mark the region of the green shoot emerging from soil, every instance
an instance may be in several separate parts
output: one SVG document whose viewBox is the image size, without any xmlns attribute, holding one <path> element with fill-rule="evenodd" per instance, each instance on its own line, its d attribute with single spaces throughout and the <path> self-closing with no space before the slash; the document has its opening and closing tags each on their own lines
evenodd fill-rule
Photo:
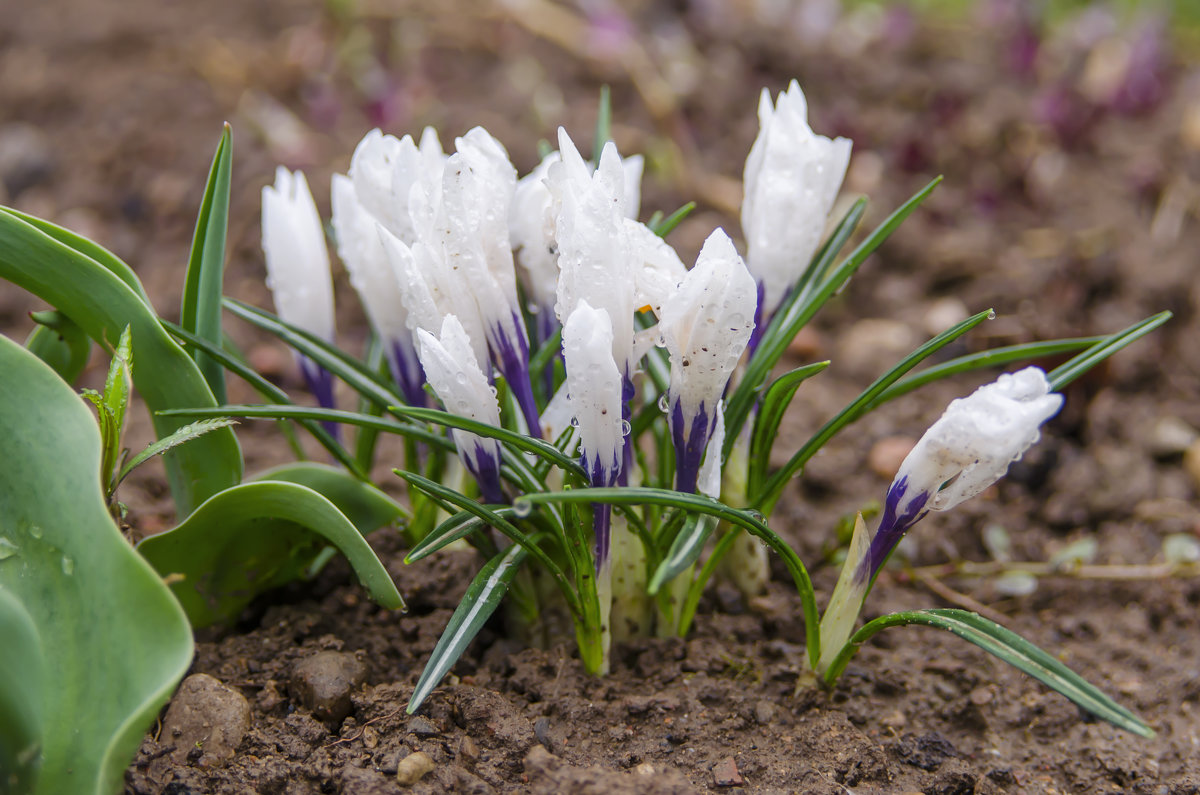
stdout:
<svg viewBox="0 0 1200 795">
<path fill-rule="evenodd" d="M 415 711 L 505 599 L 512 631 L 546 644 L 555 615 L 566 614 L 587 670 L 607 672 L 612 644 L 637 635 L 686 635 L 707 582 L 721 569 L 748 596 L 765 586 L 768 549 L 780 555 L 801 597 L 812 678 L 832 686 L 859 644 L 884 627 L 915 623 L 951 631 L 1021 668 L 1106 720 L 1143 735 L 1150 729 L 1053 658 L 996 624 L 965 611 L 931 610 L 888 615 L 853 631 L 874 579 L 904 533 L 928 511 L 949 508 L 999 480 L 1061 406 L 1059 390 L 1073 378 L 1166 320 L 1165 312 L 1113 337 L 1031 343 L 917 367 L 993 316 L 986 308 L 920 345 L 825 423 L 776 470 L 769 465 L 781 422 L 800 386 L 830 364 L 819 360 L 779 374 L 777 367 L 794 337 L 937 186 L 932 181 L 849 248 L 867 204 L 860 198 L 832 223 L 829 217 L 849 162 L 851 142 L 819 136 L 808 127 L 805 98 L 795 82 L 774 101 L 764 90 L 758 108 L 760 131 L 746 161 L 741 221 L 744 256 L 724 229 L 713 230 L 690 269 L 663 238 L 692 208 L 639 222 L 642 158 L 621 156 L 609 138 L 607 102 L 602 103 L 593 156 L 586 160 L 565 130 L 532 173 L 519 180 L 503 146 L 480 127 L 455 140 L 455 152 L 447 156 L 434 129 L 401 140 L 373 130 L 358 144 L 348 174 L 332 178 L 335 243 L 375 332 L 365 361 L 335 348 L 329 268 L 320 219 L 303 175 L 282 170 L 263 194 L 263 241 L 278 317 L 226 298 L 226 309 L 290 343 L 320 406 L 226 406 L 174 415 L 259 417 L 300 421 L 352 473 L 371 472 L 381 432 L 405 438 L 407 460 L 394 472 L 407 483 L 412 504 L 409 563 L 463 541 L 477 548 L 486 560 L 445 631 L 409 703 Z M 838 432 L 880 405 L 927 383 L 960 373 L 1080 351 L 1079 356 L 1049 374 L 1030 366 L 952 405 L 909 456 L 887 496 L 881 524 L 872 534 L 859 517 L 842 577 L 823 616 L 804 563 L 769 526 L 769 517 L 790 482 Z M 201 334 L 175 331 L 197 351 L 251 380 L 278 404 L 260 378 Z M 335 378 L 359 393 L 356 411 L 334 407 Z M 344 446 L 338 425 L 358 426 L 353 446 Z"/>
</svg>

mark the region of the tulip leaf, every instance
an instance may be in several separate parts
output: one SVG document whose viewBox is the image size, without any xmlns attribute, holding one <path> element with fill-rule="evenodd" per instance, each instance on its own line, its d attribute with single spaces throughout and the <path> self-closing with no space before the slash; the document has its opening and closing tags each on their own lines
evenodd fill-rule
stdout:
<svg viewBox="0 0 1200 795">
<path fill-rule="evenodd" d="M 232 146 L 230 125 L 226 123 L 216 150 L 196 222 L 181 304 L 180 326 L 216 345 L 222 343 L 221 306 L 230 192 Z M 193 350 L 192 355 L 219 404 L 226 401 L 224 370 L 219 362 L 215 361 L 202 351 Z"/>
<path fill-rule="evenodd" d="M 0 457 L 0 646 L 0 754 L 0 790 L 49 795 L 68 792 L 102 794 L 118 791 L 126 768 L 148 728 L 191 662 L 193 638 L 181 609 L 155 572 L 132 550 L 108 514 L 99 478 L 101 439 L 94 418 L 73 390 L 35 356 L 4 337 L 0 339 L 0 438 L 4 438 L 4 455 Z"/>
<path fill-rule="evenodd" d="M 192 360 L 161 327 L 143 292 L 130 286 L 131 272 L 110 255 L 102 256 L 95 245 L 82 245 L 77 238 L 47 225 L 27 222 L 11 211 L 0 212 L 0 277 L 30 291 L 70 318 L 96 342 L 111 350 L 122 330 L 129 325 L 136 359 L 133 365 L 133 381 L 148 406 L 158 438 L 167 437 L 187 421 L 158 414 L 159 409 L 181 406 L 216 406 L 209 388 Z M 178 514 L 187 515 L 199 502 L 240 481 L 242 469 L 241 452 L 231 430 L 221 429 L 169 452 L 164 459 Z M 83 251 L 95 251 L 102 259 L 93 259 Z"/>
<path fill-rule="evenodd" d="M 883 616 L 864 625 L 850 640 L 834 660 L 825 676 L 825 681 L 830 684 L 836 681 L 859 646 L 884 629 L 897 626 L 920 625 L 948 631 L 970 642 L 1036 679 L 1096 716 L 1132 733 L 1148 738 L 1155 737 L 1154 731 L 1134 714 L 1114 701 L 1056 658 L 1010 630 L 969 611 L 949 608 L 900 612 Z"/>
<path fill-rule="evenodd" d="M 404 603 L 389 575 L 356 527 L 331 501 L 307 486 L 283 481 L 259 481 L 232 487 L 209 499 L 180 525 L 162 534 L 148 537 L 137 548 L 169 584 L 195 628 L 233 620 L 256 595 L 301 577 L 328 543 L 342 552 L 373 599 L 385 607 L 403 609 Z"/>
<path fill-rule="evenodd" d="M 408 510 L 372 484 L 359 479 L 336 467 L 313 462 L 298 462 L 283 465 L 267 470 L 255 476 L 253 481 L 279 481 L 299 484 L 318 492 L 336 506 L 364 536 L 381 528 L 399 522 L 409 517 Z"/>
<path fill-rule="evenodd" d="M 771 509 L 789 480 L 801 471 L 810 458 L 839 431 L 863 415 L 867 407 L 885 390 L 926 358 L 947 345 L 984 321 L 995 315 L 990 308 L 964 320 L 925 343 L 880 377 L 829 421 L 795 453 L 781 469 L 775 473 L 752 495 L 749 504 L 769 514 Z"/>
<path fill-rule="evenodd" d="M 473 579 L 439 639 L 416 685 L 407 707 L 407 714 L 414 714 L 433 690 L 459 658 L 498 607 L 528 554 L 524 546 L 515 543 L 489 560 Z"/>
<path fill-rule="evenodd" d="M 25 347 L 50 366 L 66 383 L 73 384 L 86 366 L 91 352 L 91 343 L 85 332 L 63 313 L 53 310 L 31 313 L 31 318 L 38 324 L 25 342 Z"/>
</svg>

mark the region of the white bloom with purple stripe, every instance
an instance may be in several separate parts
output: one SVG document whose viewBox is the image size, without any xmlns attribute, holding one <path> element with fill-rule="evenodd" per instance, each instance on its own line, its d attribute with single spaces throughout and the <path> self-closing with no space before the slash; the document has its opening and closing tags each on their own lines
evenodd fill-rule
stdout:
<svg viewBox="0 0 1200 795">
<path fill-rule="evenodd" d="M 461 323 L 453 314 L 446 316 L 442 324 L 440 339 L 424 329 L 417 330 L 418 353 L 428 381 L 448 412 L 497 427 L 501 426 L 496 393 L 478 363 L 469 338 Z M 477 480 L 484 500 L 493 503 L 505 502 L 499 475 L 501 449 L 498 441 L 455 428 L 452 434 L 461 459 Z"/>
<path fill-rule="evenodd" d="M 274 185 L 262 188 L 262 244 L 268 273 L 267 286 L 271 289 L 277 312 L 281 319 L 332 343 L 335 332 L 330 264 L 322 223 L 304 175 L 278 167 Z M 333 382 L 331 374 L 304 356 L 299 356 L 301 370 L 321 406 L 333 407 Z"/>
<path fill-rule="evenodd" d="M 815 134 L 808 125 L 806 100 L 797 82 L 792 80 L 787 91 L 780 94 L 774 106 L 766 88 L 762 91 L 758 110 L 760 129 L 744 168 L 744 196 L 740 219 L 747 244 L 747 265 L 757 281 L 760 293 L 757 319 L 761 330 L 799 277 L 820 244 L 826 222 L 848 166 L 852 143 L 846 138 L 831 139 Z"/>
<path fill-rule="evenodd" d="M 688 272 L 678 290 L 664 303 L 659 328 L 670 356 L 671 368 L 668 417 L 676 451 L 676 489 L 691 493 L 696 491 L 701 461 L 717 420 L 717 408 L 730 377 L 748 343 L 754 324 L 753 319 L 757 287 L 728 236 L 718 228 L 706 241 L 692 270 Z"/>
</svg>

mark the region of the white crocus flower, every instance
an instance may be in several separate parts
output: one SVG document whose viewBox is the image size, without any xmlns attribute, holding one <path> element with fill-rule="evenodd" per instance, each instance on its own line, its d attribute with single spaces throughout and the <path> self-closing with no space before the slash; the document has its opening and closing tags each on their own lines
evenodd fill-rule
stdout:
<svg viewBox="0 0 1200 795">
<path fill-rule="evenodd" d="M 880 525 L 872 536 L 859 514 L 846 560 L 821 624 L 821 657 L 817 669 L 824 674 L 847 642 L 876 574 L 907 531 L 930 510 L 942 511 L 953 507 L 996 483 L 1040 436 L 1040 426 L 1059 412 L 1064 398 L 1053 391 L 1042 369 L 1030 367 L 983 386 L 969 396 L 952 401 L 940 418 L 929 428 L 903 462 L 888 492 Z"/>
<path fill-rule="evenodd" d="M 555 211 L 553 199 L 546 181 L 551 166 L 561 159 L 556 151 L 545 157 L 531 172 L 517 182 L 510 214 L 510 237 L 518 265 L 521 281 L 534 306 L 538 308 L 540 326 L 544 317 L 551 320 L 556 299 L 556 288 L 558 277 L 558 248 L 555 236 Z"/>
<path fill-rule="evenodd" d="M 644 224 L 626 218 L 625 229 L 635 267 L 635 304 L 640 311 L 648 308 L 661 317 L 663 305 L 676 291 L 688 272 L 686 267 L 673 248 L 662 238 Z"/>
<path fill-rule="evenodd" d="M 694 267 L 686 276 L 676 292 L 663 306 L 659 328 L 670 356 L 671 374 L 668 417 L 675 444 L 677 470 L 676 489 L 688 492 L 695 491 L 702 456 L 716 422 L 716 409 L 731 375 L 748 342 L 754 324 L 753 317 L 757 294 L 754 282 L 728 236 L 718 228 L 706 241 Z"/>
<path fill-rule="evenodd" d="M 422 134 L 419 146 L 407 135 L 399 140 L 376 129 L 368 133 L 357 146 L 353 155 L 349 172 L 359 201 L 388 230 L 408 245 L 413 245 L 416 237 L 409 204 L 410 194 L 415 183 L 440 180 L 446 158 L 435 130 L 428 126 Z"/>
<path fill-rule="evenodd" d="M 807 265 L 820 244 L 826 222 L 848 166 L 852 143 L 846 138 L 831 139 L 815 134 L 808 125 L 806 100 L 797 82 L 793 80 L 773 107 L 768 90 L 762 91 L 758 110 L 760 129 L 745 164 L 741 224 L 747 243 L 747 265 L 761 288 L 761 298 L 757 318 L 762 328 Z"/>
<path fill-rule="evenodd" d="M 440 338 L 421 328 L 417 332 L 418 355 L 428 381 L 448 412 L 500 428 L 499 408 L 494 388 L 490 385 L 475 356 L 470 339 L 459 320 L 453 315 L 447 315 L 442 324 Z M 478 481 L 483 498 L 488 502 L 497 503 L 505 501 L 499 478 L 500 446 L 498 441 L 455 428 L 453 437 L 461 459 Z"/>
<path fill-rule="evenodd" d="M 1040 426 L 1059 411 L 1064 398 L 1053 392 L 1045 373 L 1035 366 L 1014 373 L 1001 375 L 996 382 L 982 386 L 969 396 L 952 401 L 940 418 L 929 428 L 903 462 L 887 494 L 880 526 L 871 540 L 870 550 L 860 568 L 860 577 L 872 577 L 906 531 L 930 510 L 945 511 L 976 495 L 1001 478 L 1009 466 L 1040 438 Z"/>
<path fill-rule="evenodd" d="M 394 378 L 410 405 L 425 406 L 424 380 L 416 354 L 397 277 L 377 230 L 378 221 L 359 200 L 354 182 L 347 176 L 334 174 L 331 185 L 332 223 L 336 235 L 338 252 L 350 276 L 350 280 L 365 308 L 369 319 L 384 348 L 385 355 Z"/>
<path fill-rule="evenodd" d="M 563 351 L 566 368 L 567 399 L 580 439 L 584 465 L 594 486 L 612 486 L 619 472 L 624 438 L 622 415 L 623 377 L 612 355 L 613 330 L 610 317 L 605 310 L 592 307 L 586 300 L 581 300 L 563 326 Z"/>
<path fill-rule="evenodd" d="M 560 207 L 556 220 L 560 272 L 555 310 L 560 322 L 564 322 L 582 301 L 606 311 L 612 322 L 612 355 L 625 379 L 631 378 L 636 365 L 633 354 L 635 269 L 624 221 L 624 171 L 615 146 L 610 141 L 603 149 L 599 165 L 593 175 L 564 129 L 559 129 L 561 161 L 550 167 L 550 187 Z"/>
<path fill-rule="evenodd" d="M 701 466 L 697 486 L 698 492 L 717 500 L 721 499 L 722 473 L 722 450 L 725 438 L 724 403 L 722 399 L 717 404 L 715 412 L 716 420 L 715 425 L 706 449 L 704 460 Z"/>
<path fill-rule="evenodd" d="M 281 166 L 277 169 L 275 184 L 262 189 L 262 244 L 268 273 L 267 284 L 271 291 L 280 318 L 332 343 L 335 331 L 330 265 L 322 223 L 303 172 L 290 172 Z M 305 357 L 300 356 L 301 368 L 310 387 L 322 406 L 333 406 L 332 375 Z"/>
</svg>

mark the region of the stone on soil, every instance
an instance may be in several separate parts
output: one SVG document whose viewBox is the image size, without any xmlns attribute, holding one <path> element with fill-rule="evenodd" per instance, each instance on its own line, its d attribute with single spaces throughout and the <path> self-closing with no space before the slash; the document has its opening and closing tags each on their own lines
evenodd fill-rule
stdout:
<svg viewBox="0 0 1200 795">
<path fill-rule="evenodd" d="M 332 723 L 339 723 L 351 713 L 351 692 L 366 680 L 366 667 L 354 654 L 332 651 L 320 651 L 302 660 L 294 668 L 289 684 L 291 697 L 310 710 L 317 719 Z"/>
<path fill-rule="evenodd" d="M 183 764 L 193 749 L 201 749 L 204 756 L 221 759 L 231 756 L 250 727 L 251 712 L 250 705 L 241 693 L 207 674 L 200 673 L 189 676 L 184 680 L 172 701 L 163 720 L 162 743 L 176 746 L 172 756 L 176 763 Z"/>
</svg>

